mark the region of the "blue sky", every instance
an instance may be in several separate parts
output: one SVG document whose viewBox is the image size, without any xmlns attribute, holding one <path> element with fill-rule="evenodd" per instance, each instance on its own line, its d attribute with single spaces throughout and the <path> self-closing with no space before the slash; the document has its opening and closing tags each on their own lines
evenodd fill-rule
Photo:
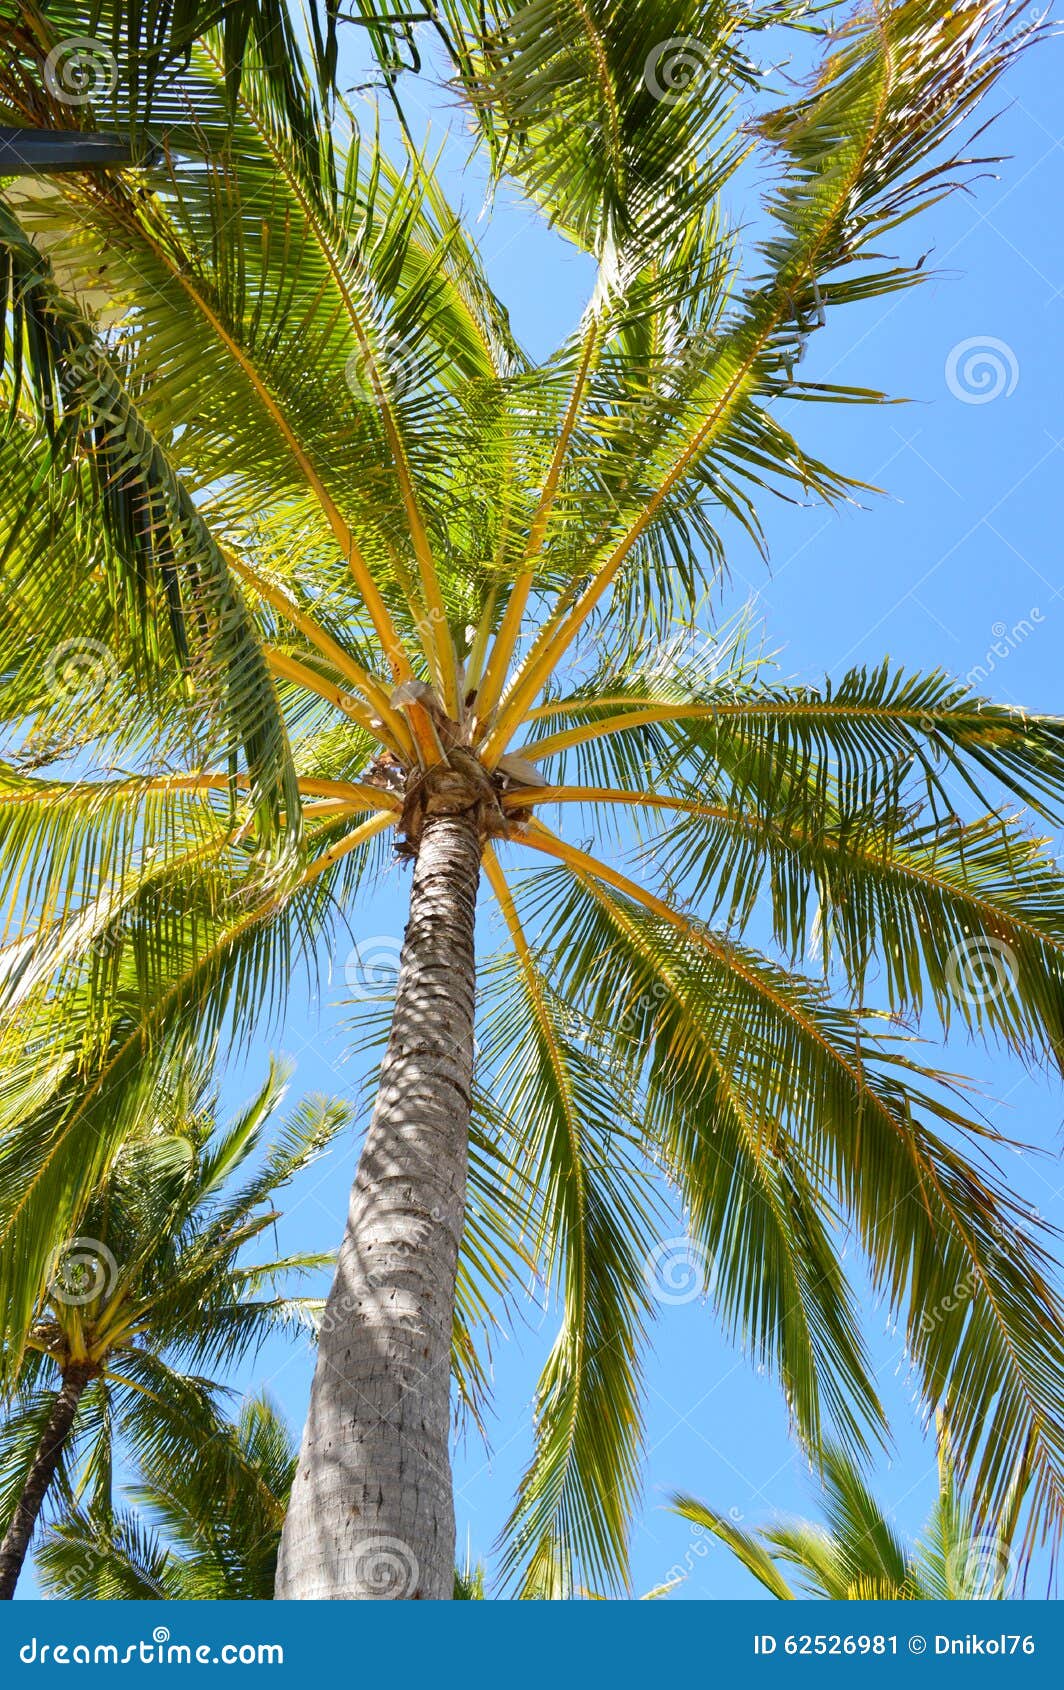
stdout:
<svg viewBox="0 0 1064 1690">
<path fill-rule="evenodd" d="M 893 407 L 801 407 L 800 437 L 830 463 L 886 491 L 840 513 L 769 502 L 762 511 L 772 554 L 767 566 L 742 535 L 731 539 L 723 616 L 745 607 L 785 677 L 812 683 L 887 657 L 910 668 L 944 667 L 963 677 L 981 668 L 991 697 L 1048 712 L 1060 712 L 1064 504 L 1064 249 L 1064 154 L 1060 139 L 1061 45 L 1055 41 L 1014 70 L 996 103 L 1005 110 L 986 149 L 1008 155 L 967 195 L 955 195 L 902 235 L 908 251 L 927 246 L 933 278 L 912 292 L 845 311 L 810 340 L 804 375 L 885 389 L 912 402 Z M 671 1600 L 758 1595 L 758 1588 L 721 1547 L 709 1547 L 664 1508 L 670 1490 L 687 1489 L 751 1525 L 779 1510 L 816 1513 L 806 1462 L 790 1439 L 781 1393 L 720 1336 L 711 1306 L 696 1300 L 661 1309 L 646 1373 L 647 1456 L 643 1503 L 634 1530 L 634 1589 L 647 1589 L 679 1568 L 688 1575 Z M 455 1455 L 460 1552 L 488 1558 L 529 1452 L 534 1381 L 553 1326 L 531 1301 L 513 1335 L 496 1345 L 491 1451 L 471 1432 Z M 543 357 L 573 327 L 587 298 L 589 265 L 540 226 L 531 210 L 504 194 L 478 226 L 490 274 L 530 352 Z M 1010 1157 L 1009 1179 L 1047 1219 L 1063 1222 L 1059 1086 L 1000 1056 L 956 1041 L 946 1065 L 971 1073 L 987 1090 L 983 1107 L 996 1125 L 1045 1149 L 1045 1157 Z M 351 1010 L 342 1005 L 347 938 L 324 961 L 321 1002 L 292 1001 L 282 1030 L 231 1064 L 225 1087 L 230 1103 L 253 1089 L 271 1046 L 297 1063 L 292 1089 L 359 1094 L 360 1058 L 345 1061 Z M 868 1300 L 865 1324 L 897 1445 L 876 1467 L 876 1486 L 905 1531 L 916 1531 L 934 1493 L 934 1449 L 920 1418 L 900 1336 Z M 339 1241 L 357 1150 L 352 1134 L 292 1189 L 281 1231 L 282 1245 L 322 1248 Z M 312 1361 L 308 1348 L 277 1343 L 245 1375 L 250 1386 L 264 1382 L 295 1427 L 305 1413 Z M 395 867 L 368 903 L 348 913 L 356 937 L 397 948 L 403 929 L 407 871 Z M 475 215 L 481 196 L 476 175 L 461 175 L 462 145 L 454 139 L 446 150 L 455 188 Z"/>
</svg>

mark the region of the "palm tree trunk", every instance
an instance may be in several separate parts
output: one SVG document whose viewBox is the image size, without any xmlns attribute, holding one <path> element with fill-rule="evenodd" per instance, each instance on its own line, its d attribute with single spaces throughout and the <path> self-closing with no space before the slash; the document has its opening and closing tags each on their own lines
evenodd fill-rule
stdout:
<svg viewBox="0 0 1064 1690">
<path fill-rule="evenodd" d="M 449 1452 L 451 1342 L 457 1260 L 464 1215 L 472 1070 L 475 981 L 474 926 L 482 837 L 475 812 L 429 815 L 420 836 L 393 1018 L 377 1098 L 350 1201 L 348 1224 L 322 1325 L 308 1419 L 279 1555 L 276 1594 L 281 1599 L 449 1599 L 453 1594 L 455 1524 Z"/>
<path fill-rule="evenodd" d="M 94 1371 L 88 1365 L 71 1365 L 64 1373 L 61 1386 L 54 1400 L 47 1424 L 40 1440 L 7 1532 L 0 1547 L 0 1599 L 12 1599 L 41 1509 L 58 1467 L 73 1424 L 81 1396 Z"/>
</svg>

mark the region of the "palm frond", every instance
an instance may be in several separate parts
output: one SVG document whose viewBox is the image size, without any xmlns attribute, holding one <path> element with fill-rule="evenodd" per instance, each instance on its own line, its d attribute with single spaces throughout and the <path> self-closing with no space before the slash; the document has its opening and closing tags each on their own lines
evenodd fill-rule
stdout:
<svg viewBox="0 0 1064 1690">
<path fill-rule="evenodd" d="M 536 842 L 576 871 L 552 935 L 552 953 L 567 966 L 558 984 L 575 1003 L 585 1002 L 597 1028 L 624 1025 L 627 1040 L 655 1055 L 660 1068 L 686 1053 L 674 1050 L 668 1004 L 680 997 L 685 1045 L 696 1027 L 767 1134 L 766 1154 L 780 1122 L 805 1145 L 806 1166 L 834 1195 L 864 1244 L 877 1286 L 905 1321 L 907 1346 L 929 1404 L 938 1405 L 949 1389 L 956 1447 L 984 1518 L 1000 1507 L 1028 1438 L 1034 1439 L 1031 1514 L 1042 1524 L 1059 1516 L 1064 1446 L 1059 1357 L 1064 1356 L 1064 1314 L 1044 1236 L 984 1154 L 998 1139 L 990 1128 L 957 1110 L 942 1089 L 947 1077 L 926 1069 L 857 1014 L 834 1005 L 823 991 L 682 915 L 620 875 L 536 829 Z M 713 1065 L 705 1052 L 692 1056 L 693 1074 L 714 1085 Z M 659 990 L 647 991 L 647 956 Z M 634 929 L 639 948 L 624 941 Z"/>
<path fill-rule="evenodd" d="M 516 989 L 506 990 L 484 1036 L 485 1060 L 491 1066 L 496 1110 L 514 1136 L 519 1121 L 526 1183 L 537 1195 L 536 1256 L 541 1260 L 545 1294 L 561 1301 L 561 1324 L 537 1390 L 535 1454 L 522 1479 L 506 1532 L 503 1574 L 524 1589 L 535 1586 L 545 1566 L 574 1561 L 596 1587 L 615 1588 L 624 1581 L 627 1522 L 639 1471 L 639 1354 L 649 1309 L 644 1267 L 652 1240 L 647 1192 L 633 1159 L 634 1136 L 596 1064 L 567 1031 L 564 1006 L 541 976 L 498 868 L 489 859 L 489 875 L 505 914 L 515 948 Z"/>
<path fill-rule="evenodd" d="M 125 615 L 151 646 L 161 624 L 168 619 L 174 653 L 187 670 L 201 670 L 209 701 L 232 712 L 232 753 L 243 752 L 265 838 L 278 827 L 282 811 L 295 831 L 299 816 L 294 773 L 272 683 L 241 596 L 234 591 L 224 559 L 190 496 L 124 390 L 82 314 L 57 288 L 49 266 L 6 207 L 0 204 L 0 314 L 9 317 L 16 368 L 15 397 L 24 391 L 22 375 L 29 379 L 41 421 L 51 441 L 51 474 L 59 470 L 67 499 L 78 494 L 101 501 L 112 544 L 103 544 L 92 563 L 112 568 L 116 598 L 125 599 Z M 22 541 L 16 604 L 32 617 L 34 602 L 57 602 L 52 554 L 28 549 Z"/>
<path fill-rule="evenodd" d="M 678 1492 L 672 1499 L 672 1505 L 676 1512 L 701 1531 L 711 1533 L 725 1543 L 753 1576 L 774 1596 L 782 1600 L 792 1600 L 796 1596 L 758 1537 L 740 1527 L 725 1515 L 721 1515 L 696 1498 Z"/>
</svg>

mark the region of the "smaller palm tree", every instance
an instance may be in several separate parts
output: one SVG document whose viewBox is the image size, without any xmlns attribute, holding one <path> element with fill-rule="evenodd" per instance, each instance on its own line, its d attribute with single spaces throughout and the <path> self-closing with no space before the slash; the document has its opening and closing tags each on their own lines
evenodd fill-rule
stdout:
<svg viewBox="0 0 1064 1690">
<path fill-rule="evenodd" d="M 287 1076 L 274 1062 L 258 1095 L 219 1134 L 216 1098 L 204 1065 L 172 1074 L 148 1118 L 121 1148 L 79 1222 L 80 1233 L 55 1255 L 47 1287 L 37 1300 L 30 1339 L 7 1390 L 10 1412 L 0 1434 L 0 1598 L 11 1599 L 42 1510 L 87 1497 L 98 1518 L 110 1509 L 115 1432 L 136 1452 L 168 1449 L 175 1458 L 194 1449 L 196 1464 L 219 1433 L 218 1386 L 198 1370 L 230 1368 L 278 1327 L 314 1323 L 318 1300 L 285 1295 L 283 1281 L 329 1263 L 331 1257 L 314 1254 L 247 1263 L 246 1248 L 278 1218 L 273 1196 L 322 1150 L 349 1118 L 346 1106 L 334 1100 L 308 1099 L 295 1110 L 258 1166 L 232 1189 L 230 1181 L 262 1147 L 267 1124 L 282 1100 Z"/>
<path fill-rule="evenodd" d="M 486 1600 L 485 1577 L 485 1570 L 482 1562 L 473 1563 L 467 1555 L 465 1567 L 456 1566 L 454 1578 L 454 1600 Z"/>
<path fill-rule="evenodd" d="M 192 1460 L 175 1459 L 175 1449 L 163 1441 L 150 1444 L 141 1455 L 133 1511 L 73 1508 L 47 1537 L 37 1557 L 42 1586 L 51 1595 L 76 1600 L 271 1600 L 278 1547 L 298 1452 L 290 1430 L 264 1395 L 246 1402 L 235 1424 L 221 1424 L 214 1436 L 194 1446 Z"/>
<path fill-rule="evenodd" d="M 48 1535 L 36 1558 L 42 1586 L 49 1595 L 72 1600 L 266 1600 L 273 1599 L 277 1552 L 299 1451 L 289 1429 L 265 1395 L 246 1402 L 236 1423 L 220 1423 L 213 1437 L 191 1441 L 186 1451 L 167 1441 L 150 1444 L 140 1456 L 138 1483 L 130 1489 L 135 1508 L 123 1511 L 72 1507 Z M 454 1600 L 487 1600 L 485 1566 L 467 1553 L 464 1565 L 454 1567 Z M 555 1587 L 538 1592 L 541 1599 L 589 1595 L 564 1586 L 560 1570 Z M 651 1598 L 669 1593 L 671 1583 L 648 1593 Z"/>
<path fill-rule="evenodd" d="M 822 1478 L 825 1527 L 803 1519 L 785 1519 L 749 1532 L 690 1496 L 676 1494 L 672 1500 L 675 1511 L 698 1527 L 719 1537 L 769 1592 L 778 1599 L 824 1598 L 830 1600 L 951 1600 L 1002 1599 L 1015 1594 L 1016 1567 L 1012 1548 L 1025 1484 L 1014 1482 L 1006 1508 L 992 1531 L 983 1530 L 959 1491 L 947 1439 L 940 1429 L 938 1495 L 920 1539 L 908 1545 L 898 1535 L 852 1459 L 836 1447 L 825 1451 Z M 794 1589 L 781 1568 L 794 1566 L 801 1588 Z"/>
</svg>

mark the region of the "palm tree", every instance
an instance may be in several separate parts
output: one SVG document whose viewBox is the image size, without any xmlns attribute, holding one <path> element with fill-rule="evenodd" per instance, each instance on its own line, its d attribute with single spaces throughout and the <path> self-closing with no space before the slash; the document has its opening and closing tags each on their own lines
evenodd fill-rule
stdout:
<svg viewBox="0 0 1064 1690">
<path fill-rule="evenodd" d="M 358 14 L 402 118 L 399 163 L 292 59 L 299 122 L 249 46 L 236 102 L 227 97 L 221 41 L 209 33 L 152 98 L 159 171 L 69 176 L 6 191 L 0 210 L 10 421 L 1 442 L 3 716 L 13 744 L 0 795 L 9 933 L 0 1053 L 0 1257 L 39 1289 L 58 1228 L 69 1232 L 152 1086 L 155 1063 L 278 1011 L 297 964 L 335 946 L 344 910 L 396 856 L 412 865 L 410 913 L 376 1096 L 328 1308 L 276 1590 L 287 1598 L 450 1597 L 454 1566 L 449 1377 L 477 1413 L 487 1389 L 484 1327 L 532 1261 L 560 1323 L 537 1393 L 534 1451 L 507 1524 L 503 1574 L 517 1587 L 625 1588 L 627 1523 L 639 1481 L 642 1350 L 673 1250 L 695 1257 L 724 1327 L 781 1380 L 798 1433 L 814 1450 L 828 1431 L 856 1449 L 883 1426 L 837 1242 L 840 1220 L 864 1247 L 874 1283 L 900 1316 L 926 1401 L 954 1400 L 956 1453 L 983 1517 L 993 1516 L 1026 1450 L 1032 1529 L 1064 1519 L 1064 1327 L 1045 1242 L 990 1160 L 997 1139 L 897 1022 L 920 1014 L 1056 1064 L 1064 1031 L 1064 879 L 1011 802 L 1050 818 L 1064 798 L 1063 724 L 989 703 L 944 675 L 855 670 L 824 688 L 785 686 L 721 631 L 714 591 L 736 523 L 760 540 L 758 501 L 771 490 L 843 501 L 855 484 L 803 450 L 772 408 L 777 399 L 874 400 L 804 374 L 816 326 L 843 305 L 911 286 L 921 265 L 881 259 L 881 242 L 973 170 L 957 134 L 1031 34 L 997 6 L 880 0 L 831 38 L 812 81 L 780 105 L 751 58 L 763 27 L 810 22 L 798 0 L 553 0 L 424 6 L 493 172 L 509 175 L 598 270 L 583 321 L 544 365 L 525 357 L 429 157 L 412 146 L 397 62 L 414 27 L 366 0 Z M 753 148 L 770 182 L 757 243 L 742 242 L 721 202 Z M 0 71 L 0 117 L 47 106 L 40 47 L 22 45 Z M 36 1296 L 0 1271 L 11 1355 L 21 1356 Z M 482 875 L 505 937 L 497 956 L 477 955 L 475 913 Z M 48 26 L 85 34 L 91 8 L 62 0 Z M 103 4 L 96 32 L 122 28 L 124 7 Z M 662 1203 L 670 1189 L 685 1212 L 686 1244 Z M 881 1014 L 859 1007 L 879 965 Z M 380 1546 L 401 1565 L 382 1588 Z"/>
<path fill-rule="evenodd" d="M 152 1442 L 140 1456 L 134 1510 L 72 1508 L 59 1522 L 38 1551 L 37 1562 L 44 1590 L 74 1600 L 271 1600 L 278 1545 L 298 1452 L 287 1426 L 265 1396 L 245 1402 L 236 1424 L 221 1423 L 211 1438 L 196 1440 L 186 1459 L 176 1459 L 173 1446 Z"/>
<path fill-rule="evenodd" d="M 695 1526 L 718 1537 L 771 1594 L 780 1599 L 877 1600 L 966 1600 L 1005 1599 L 1015 1594 L 1016 1570 L 1013 1551 L 1022 1486 L 1017 1487 L 993 1532 L 984 1530 L 960 1493 L 947 1446 L 939 1442 L 939 1492 L 921 1537 L 911 1545 L 903 1542 L 869 1489 L 855 1461 L 838 1448 L 825 1451 L 822 1479 L 826 1528 L 803 1519 L 786 1519 L 750 1532 L 693 1498 L 681 1495 L 672 1498 L 675 1511 Z M 802 1588 L 796 1591 L 788 1581 L 784 1568 L 796 1567 Z"/>
<path fill-rule="evenodd" d="M 180 1073 L 113 1159 L 107 1178 L 82 1212 L 82 1233 L 56 1251 L 48 1284 L 37 1296 L 31 1325 L 11 1385 L 11 1412 L 0 1432 L 0 1514 L 6 1530 L 0 1550 L 0 1597 L 11 1599 L 38 1522 L 48 1502 L 69 1503 L 78 1462 L 77 1495 L 88 1490 L 96 1513 L 109 1511 L 116 1433 L 137 1448 L 191 1470 L 206 1460 L 217 1432 L 216 1384 L 192 1369 L 228 1367 L 257 1348 L 272 1330 L 313 1324 L 319 1304 L 284 1292 L 284 1280 L 327 1263 L 328 1256 L 304 1255 L 247 1261 L 247 1247 L 278 1219 L 274 1195 L 327 1145 L 348 1118 L 342 1104 L 321 1100 L 306 1101 L 293 1113 L 258 1167 L 233 1189 L 229 1181 L 264 1145 L 264 1133 L 284 1093 L 284 1073 L 273 1065 L 258 1095 L 221 1132 L 216 1131 L 216 1099 L 202 1070 Z"/>
</svg>

